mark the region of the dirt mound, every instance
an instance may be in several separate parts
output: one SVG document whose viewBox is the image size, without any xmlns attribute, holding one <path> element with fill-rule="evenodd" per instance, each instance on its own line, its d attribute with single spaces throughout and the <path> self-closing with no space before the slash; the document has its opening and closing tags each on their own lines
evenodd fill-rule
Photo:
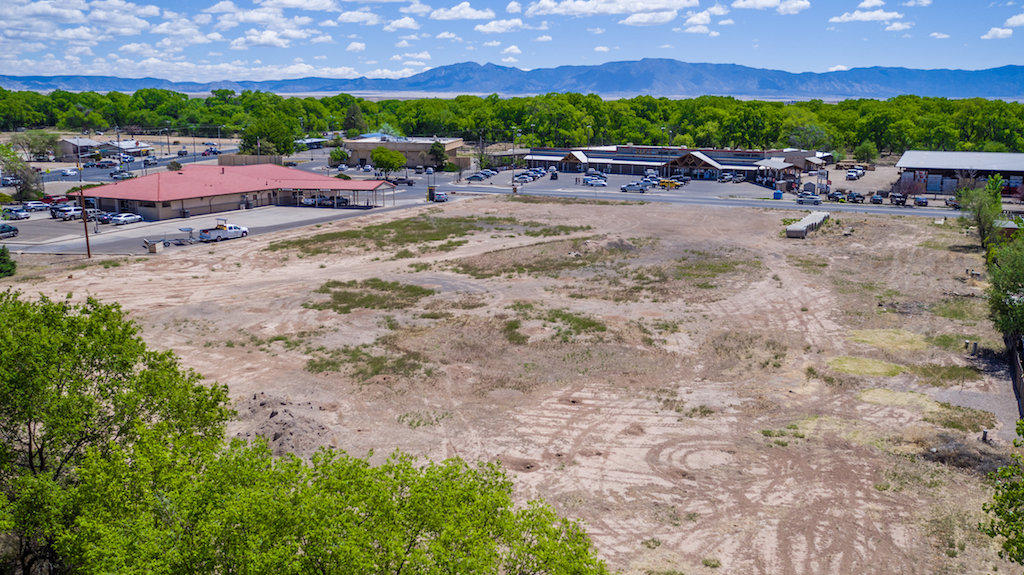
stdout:
<svg viewBox="0 0 1024 575">
<path fill-rule="evenodd" d="M 986 475 L 1012 462 L 1009 455 L 1003 450 L 977 440 L 968 439 L 962 436 L 942 433 L 934 437 L 920 454 L 924 459 L 957 468 L 971 471 L 982 475 Z"/>
<path fill-rule="evenodd" d="M 261 392 L 236 403 L 237 419 L 235 434 L 239 438 L 251 439 L 262 437 L 266 439 L 274 454 L 279 455 L 287 453 L 310 453 L 320 447 L 331 445 L 329 429 L 319 420 L 324 416 L 324 406 L 306 402 L 297 403 L 285 398 L 272 396 Z"/>
</svg>

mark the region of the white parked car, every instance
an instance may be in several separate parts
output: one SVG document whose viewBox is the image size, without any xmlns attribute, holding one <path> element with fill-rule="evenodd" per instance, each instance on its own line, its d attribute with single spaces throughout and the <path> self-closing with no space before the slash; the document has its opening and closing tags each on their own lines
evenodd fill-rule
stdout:
<svg viewBox="0 0 1024 575">
<path fill-rule="evenodd" d="M 587 186 L 596 187 L 607 187 L 607 182 L 603 180 L 599 179 L 590 179 L 585 182 Z"/>
<path fill-rule="evenodd" d="M 65 177 L 77 176 L 79 172 L 78 171 L 77 169 L 73 168 L 68 168 L 63 170 L 62 169 L 61 175 Z"/>
<path fill-rule="evenodd" d="M 142 217 L 136 214 L 126 213 L 120 213 L 110 218 L 110 223 L 114 225 L 122 225 L 140 222 L 144 220 Z"/>
<path fill-rule="evenodd" d="M 50 207 L 49 205 L 43 202 L 39 201 L 28 201 L 23 204 L 22 209 L 28 211 L 32 212 L 37 211 L 47 211 Z"/>
</svg>

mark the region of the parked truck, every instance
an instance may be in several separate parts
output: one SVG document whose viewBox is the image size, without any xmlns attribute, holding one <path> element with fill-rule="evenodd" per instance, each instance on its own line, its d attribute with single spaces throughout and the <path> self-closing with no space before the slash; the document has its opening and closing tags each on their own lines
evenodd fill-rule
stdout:
<svg viewBox="0 0 1024 575">
<path fill-rule="evenodd" d="M 212 242 L 243 237 L 248 236 L 248 228 L 232 224 L 228 224 L 226 219 L 218 218 L 216 227 L 200 230 L 199 240 L 205 242 Z"/>
</svg>

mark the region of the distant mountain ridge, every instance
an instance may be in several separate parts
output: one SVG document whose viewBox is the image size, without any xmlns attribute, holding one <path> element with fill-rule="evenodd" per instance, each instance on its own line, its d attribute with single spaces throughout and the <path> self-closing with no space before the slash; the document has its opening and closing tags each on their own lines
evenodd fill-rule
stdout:
<svg viewBox="0 0 1024 575">
<path fill-rule="evenodd" d="M 258 90 L 280 93 L 375 93 L 399 96 L 408 94 L 495 93 L 502 95 L 529 95 L 556 92 L 594 93 L 608 97 L 628 97 L 638 95 L 681 97 L 715 95 L 782 100 L 798 99 L 887 98 L 903 94 L 956 98 L 976 97 L 1017 100 L 1024 99 L 1024 66 L 1007 66 L 982 70 L 921 69 L 874 67 L 822 73 L 795 73 L 730 64 L 689 63 L 671 59 L 646 59 L 527 70 L 486 63 L 467 62 L 441 66 L 401 79 L 336 79 L 316 77 L 261 81 L 178 82 L 155 78 L 126 78 L 107 76 L 0 76 L 0 87 L 11 90 L 129 92 L 145 88 L 159 88 L 191 93 L 205 93 L 215 89 Z"/>
</svg>

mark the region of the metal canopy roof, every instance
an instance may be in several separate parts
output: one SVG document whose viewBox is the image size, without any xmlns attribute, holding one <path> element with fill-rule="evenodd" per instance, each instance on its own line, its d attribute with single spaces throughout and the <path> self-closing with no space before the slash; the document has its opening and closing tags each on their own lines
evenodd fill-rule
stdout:
<svg viewBox="0 0 1024 575">
<path fill-rule="evenodd" d="M 906 169 L 963 170 L 990 171 L 1024 172 L 1024 153 L 957 152 L 929 151 L 906 151 L 895 167 Z"/>
</svg>

